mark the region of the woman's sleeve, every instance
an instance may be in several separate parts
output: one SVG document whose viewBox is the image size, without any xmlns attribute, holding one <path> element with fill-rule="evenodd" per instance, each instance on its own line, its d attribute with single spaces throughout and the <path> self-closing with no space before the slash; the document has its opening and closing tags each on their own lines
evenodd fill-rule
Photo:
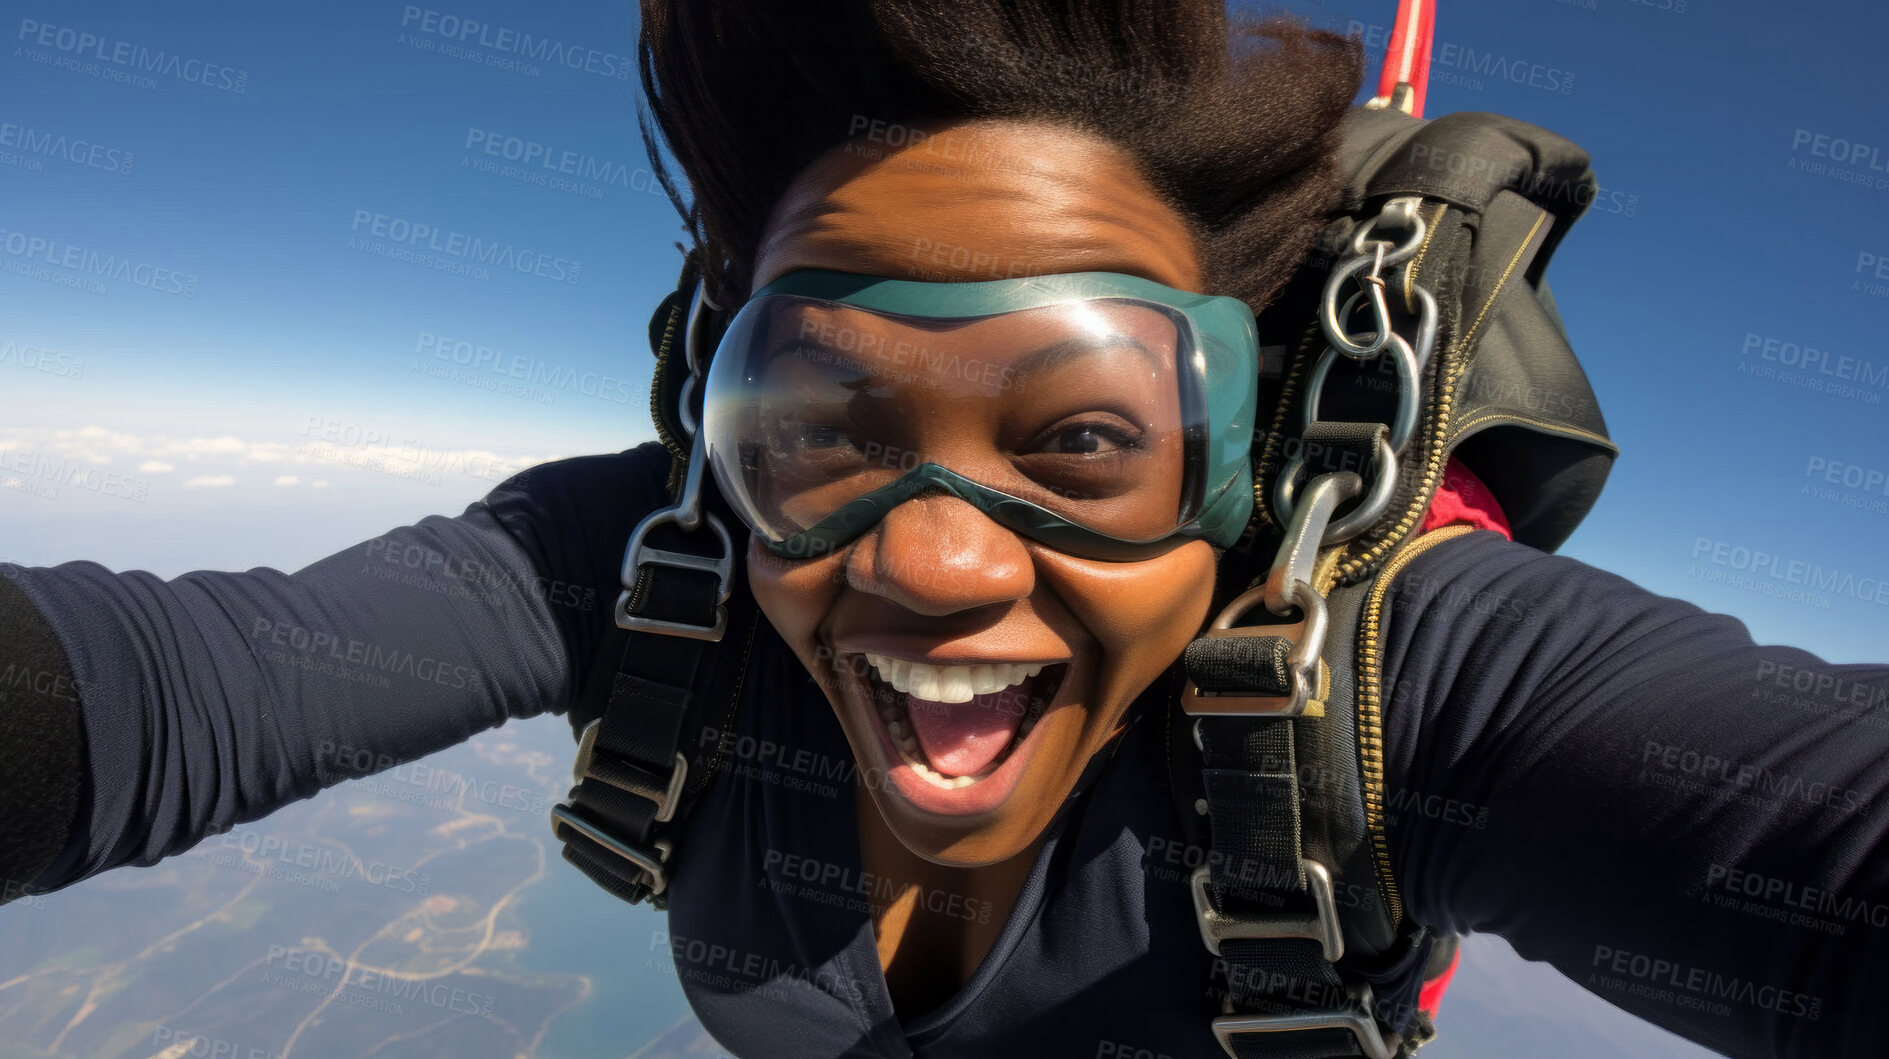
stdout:
<svg viewBox="0 0 1889 1059">
<path fill-rule="evenodd" d="M 520 472 L 456 518 L 433 516 L 346 549 L 298 571 L 194 572 L 166 581 L 141 571 L 115 573 L 89 561 L 36 569 L 0 565 L 0 773 L 0 814 L 7 835 L 0 843 L 0 900 L 61 887 L 120 864 L 147 865 L 331 785 L 424 756 L 512 718 L 567 710 L 591 654 L 609 625 L 622 549 L 634 523 L 662 502 L 668 456 L 654 443 L 622 453 L 557 461 Z"/>
<path fill-rule="evenodd" d="M 1615 1005 L 1734 1057 L 1881 1055 L 1889 1038 L 1889 1006 L 1880 999 L 1889 961 L 1889 665 L 1832 665 L 1803 650 L 1753 645 L 1744 625 L 1582 564 L 1477 532 L 1436 546 L 1409 563 L 1387 596 L 1384 668 L 1389 837 L 1393 873 L 1411 916 L 1440 930 L 1493 932 Z"/>
</svg>

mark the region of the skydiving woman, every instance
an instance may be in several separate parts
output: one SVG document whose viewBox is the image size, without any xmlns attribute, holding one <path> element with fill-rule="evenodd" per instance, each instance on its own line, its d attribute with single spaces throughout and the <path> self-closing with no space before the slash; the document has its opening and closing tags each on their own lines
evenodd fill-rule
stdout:
<svg viewBox="0 0 1889 1059">
<path fill-rule="evenodd" d="M 655 126 L 686 181 L 699 314 L 723 309 L 713 342 L 661 362 L 657 444 L 531 468 L 455 518 L 431 517 L 290 574 L 197 572 L 167 581 L 81 562 L 0 571 L 0 665 L 59 679 L 13 683 L 0 700 L 0 870 L 40 893 L 124 864 L 147 865 L 357 774 L 334 748 L 365 749 L 390 768 L 514 718 L 575 711 L 591 695 L 670 712 L 681 765 L 650 793 L 616 719 L 583 727 L 579 789 L 555 824 L 579 866 L 625 897 L 660 896 L 690 1004 L 726 1048 L 752 1056 L 1109 1055 L 1310 1057 L 1408 1054 L 1430 1037 L 1431 983 L 1455 933 L 1490 931 L 1637 1016 L 1734 1056 L 1874 1056 L 1889 1038 L 1889 947 L 1866 913 L 1889 905 L 1889 740 L 1878 723 L 1889 666 L 1833 666 L 1794 648 L 1754 646 L 1742 625 L 1513 539 L 1557 517 L 1514 504 L 1467 456 L 1386 484 L 1392 455 L 1440 442 L 1448 401 L 1426 403 L 1420 421 L 1312 426 L 1283 416 L 1320 348 L 1265 351 L 1259 336 L 1293 287 L 1335 269 L 1319 238 L 1347 210 L 1345 122 L 1362 73 L 1356 43 L 1287 22 L 1230 23 L 1220 0 L 1070 4 L 1045 0 L 643 0 L 640 54 Z M 720 641 L 666 635 L 687 605 L 642 623 L 625 668 L 694 659 L 712 725 L 643 676 L 615 674 L 616 624 L 553 602 L 533 584 L 616 585 L 631 532 L 683 499 L 650 563 L 708 575 Z M 276 643 L 408 656 L 472 678 L 358 686 L 264 658 Z M 410 549 L 476 564 L 520 588 L 515 598 L 414 590 L 371 576 L 374 555 Z M 1331 330 L 1435 381 L 1482 327 L 1524 310 L 1489 294 L 1429 343 Z M 1359 229 L 1359 297 L 1417 305 L 1414 258 Z M 804 762 L 851 764 L 838 795 L 734 767 L 726 748 L 745 740 Z M 669 813 L 660 847 L 610 831 L 613 797 Z M 671 554 L 730 524 L 733 574 Z M 1735 909 L 1752 900 L 1852 920 L 1840 933 Z M 1340 531 L 1383 484 L 1414 517 Z M 1439 232 L 1455 206 L 1425 204 L 1378 223 Z M 1317 657 L 1326 628 L 1357 631 L 1358 653 Z M 655 330 L 688 326 L 678 301 Z"/>
</svg>

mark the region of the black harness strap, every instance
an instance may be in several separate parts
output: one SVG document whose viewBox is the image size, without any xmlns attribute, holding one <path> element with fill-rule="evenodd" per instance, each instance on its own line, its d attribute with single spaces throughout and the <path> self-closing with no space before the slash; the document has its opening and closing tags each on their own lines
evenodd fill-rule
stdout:
<svg viewBox="0 0 1889 1059">
<path fill-rule="evenodd" d="M 1201 724 L 1203 774 L 1214 839 L 1209 861 L 1211 889 L 1220 911 L 1232 919 L 1315 928 L 1322 917 L 1301 850 L 1301 805 L 1292 721 L 1224 719 Z M 1227 997 L 1231 1011 L 1280 1015 L 1339 1009 L 1348 995 L 1319 938 L 1225 938 L 1218 941 Z M 1361 1055 L 1356 1037 L 1347 1029 L 1335 1028 L 1280 1034 L 1250 1034 L 1234 1037 L 1234 1054 L 1244 1059 L 1261 1056 L 1306 1059 Z"/>
<path fill-rule="evenodd" d="M 1308 858 L 1299 764 L 1297 725 L 1319 723 L 1317 717 L 1202 715 L 1193 722 L 1211 828 L 1211 857 L 1193 881 L 1204 943 L 1220 957 L 1215 972 L 1224 979 L 1225 1015 L 1214 1025 L 1230 1055 L 1240 1059 L 1351 1059 L 1394 1055 L 1403 1020 L 1378 1018 L 1362 987 L 1375 983 L 1339 972 L 1346 945 L 1334 883 L 1337 867 Z M 1199 690 L 1256 695 L 1283 695 L 1287 682 L 1283 659 L 1292 642 L 1282 637 L 1200 638 L 1189 645 L 1182 664 Z M 1309 476 L 1368 468 L 1385 429 L 1381 424 L 1319 422 L 1305 432 Z M 1423 967 L 1399 964 L 1395 988 Z"/>
<path fill-rule="evenodd" d="M 689 791 L 690 760 L 684 733 L 705 723 L 696 713 L 706 705 L 704 666 L 726 629 L 726 604 L 735 596 L 734 554 L 720 513 L 706 506 L 700 490 L 702 469 L 677 456 L 670 475 L 673 505 L 646 516 L 630 540 L 623 579 L 627 588 L 613 614 L 628 633 L 601 711 L 587 701 L 578 707 L 593 718 L 581 731 L 570 798 L 551 810 L 553 831 L 565 844 L 564 857 L 600 886 L 626 901 L 665 905 L 671 840 L 666 834 Z M 692 257 L 685 262 L 676 293 L 664 299 L 651 321 L 650 334 L 658 365 L 653 384 L 656 407 L 682 392 L 674 383 L 679 334 L 692 353 L 706 337 L 697 333 L 700 290 L 693 305 L 683 295 L 700 280 Z M 702 544 L 725 547 L 728 554 L 702 556 Z M 659 430 L 674 436 L 675 425 L 659 417 Z M 699 437 L 691 461 L 702 459 Z"/>
<path fill-rule="evenodd" d="M 687 757 L 680 750 L 692 700 L 711 640 L 630 632 L 601 717 L 585 729 L 575 768 L 578 780 L 567 803 L 554 808 L 554 830 L 566 843 L 564 857 L 605 889 L 632 904 L 652 896 L 660 907 L 666 889 L 669 842 L 657 835 L 658 825 L 673 818 L 687 780 Z M 653 598 L 682 601 L 647 613 L 665 620 L 692 620 L 702 609 L 688 602 L 691 595 L 709 602 L 707 622 L 713 622 L 714 585 L 700 586 L 696 571 L 667 567 L 643 567 Z"/>
</svg>

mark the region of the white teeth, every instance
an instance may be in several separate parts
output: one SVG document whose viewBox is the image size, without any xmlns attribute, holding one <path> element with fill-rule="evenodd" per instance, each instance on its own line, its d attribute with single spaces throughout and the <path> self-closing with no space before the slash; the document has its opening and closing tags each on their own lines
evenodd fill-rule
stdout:
<svg viewBox="0 0 1889 1059">
<path fill-rule="evenodd" d="M 996 693 L 1041 673 L 1046 664 L 999 663 L 964 666 L 935 666 L 867 653 L 865 657 L 881 679 L 898 691 L 922 700 L 946 703 L 967 703 L 975 696 Z"/>
<path fill-rule="evenodd" d="M 938 692 L 936 696 L 925 696 L 946 703 L 958 703 L 970 701 L 977 693 L 973 690 L 976 685 L 974 677 L 977 667 L 952 667 L 939 671 L 937 679 Z"/>
<path fill-rule="evenodd" d="M 879 712 L 894 743 L 900 748 L 902 757 L 915 773 L 940 789 L 961 789 L 977 783 L 983 775 L 949 776 L 930 767 L 906 715 L 912 708 L 923 709 L 925 703 L 965 703 L 980 695 L 989 695 L 1012 689 L 1040 673 L 1052 663 L 983 663 L 965 666 L 937 666 L 867 653 L 865 657 L 880 680 L 912 698 L 900 705 L 880 704 Z M 1027 738 L 1040 714 L 1039 703 L 1031 703 L 1005 752 L 1013 750 Z M 1013 702 L 1014 696 L 1005 698 L 1004 703 Z"/>
</svg>

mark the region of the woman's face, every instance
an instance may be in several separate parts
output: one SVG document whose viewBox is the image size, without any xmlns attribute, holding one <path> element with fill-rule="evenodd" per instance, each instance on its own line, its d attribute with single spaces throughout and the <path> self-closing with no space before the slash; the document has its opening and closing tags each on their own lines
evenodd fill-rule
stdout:
<svg viewBox="0 0 1889 1059">
<path fill-rule="evenodd" d="M 1197 539 L 1150 560 L 1123 563 L 1076 558 L 1020 536 L 955 496 L 932 494 L 907 501 L 846 547 L 816 558 L 784 561 L 750 541 L 748 575 L 761 609 L 828 695 L 885 823 L 913 853 L 942 864 L 969 867 L 1001 862 L 1027 849 L 1052 819 L 1093 756 L 1117 730 L 1130 704 L 1181 652 L 1205 621 L 1216 566 L 1212 546 Z M 1200 290 L 1199 266 L 1186 227 L 1113 145 L 1062 127 L 983 122 L 922 127 L 923 142 L 898 149 L 866 137 L 830 151 L 801 175 L 775 208 L 755 263 L 756 288 L 793 269 L 814 268 L 924 281 L 959 282 L 1085 271 L 1128 273 L 1182 290 Z M 965 401 L 966 388 L 902 387 L 896 395 L 920 458 L 955 465 L 1007 447 L 1003 425 L 1032 414 L 1033 390 L 1000 369 L 983 375 L 990 401 Z M 1109 444 L 1080 432 L 1029 443 L 1030 459 Z M 1026 353 L 1028 341 L 984 342 L 974 330 L 952 336 L 992 362 Z M 1154 455 L 1174 462 L 1172 490 L 1148 490 L 1149 518 L 1173 515 L 1180 456 Z M 1133 359 L 1106 352 L 1094 367 L 1109 372 Z M 1048 378 L 1036 390 L 1047 400 L 1056 384 Z"/>
</svg>

